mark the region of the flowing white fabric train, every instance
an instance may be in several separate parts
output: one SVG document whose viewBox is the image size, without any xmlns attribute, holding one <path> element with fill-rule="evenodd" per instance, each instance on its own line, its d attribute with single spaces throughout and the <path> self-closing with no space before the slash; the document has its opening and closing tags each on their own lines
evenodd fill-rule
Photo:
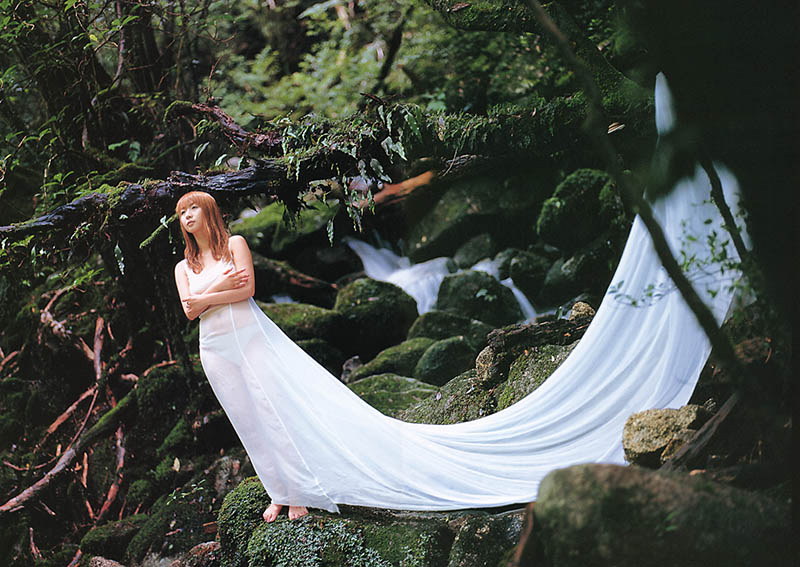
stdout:
<svg viewBox="0 0 800 567">
<path fill-rule="evenodd" d="M 441 510 L 498 506 L 535 500 L 540 480 L 551 470 L 583 462 L 624 463 L 621 441 L 623 425 L 632 413 L 650 408 L 679 407 L 687 402 L 710 350 L 708 340 L 659 263 L 643 224 L 636 218 L 614 279 L 614 293 L 607 294 L 588 330 L 570 356 L 542 386 L 510 408 L 474 421 L 450 425 L 410 424 L 388 417 L 369 406 L 283 334 L 251 300 L 216 307 L 200 317 L 200 352 L 204 371 L 251 459 L 257 473 L 274 502 L 338 511 L 337 503 L 408 510 Z M 710 186 L 705 173 L 699 168 L 693 178 L 683 180 L 670 195 L 652 205 L 677 257 L 697 258 L 689 275 L 720 323 L 731 303 L 730 271 L 723 273 L 714 262 L 705 263 L 709 242 L 726 235 L 716 210 L 708 201 Z M 219 266 L 189 276 L 193 293 L 205 289 L 218 274 Z M 718 170 L 729 200 L 736 189 L 735 179 L 723 168 Z M 726 254 L 736 256 L 729 245 Z"/>
</svg>

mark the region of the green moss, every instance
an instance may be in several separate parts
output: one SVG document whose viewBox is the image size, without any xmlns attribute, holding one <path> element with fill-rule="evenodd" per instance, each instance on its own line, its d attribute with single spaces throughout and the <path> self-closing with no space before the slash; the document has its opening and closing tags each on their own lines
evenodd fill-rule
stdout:
<svg viewBox="0 0 800 567">
<path fill-rule="evenodd" d="M 87 555 L 97 555 L 119 561 L 124 558 L 125 551 L 130 541 L 149 518 L 144 514 L 137 514 L 118 521 L 110 522 L 92 529 L 84 535 L 80 543 L 80 550 Z"/>
<path fill-rule="evenodd" d="M 298 340 L 314 338 L 321 338 L 327 340 L 334 338 L 341 338 L 342 331 L 344 326 L 344 318 L 340 313 L 317 306 L 298 303 L 267 303 L 257 302 L 260 307 L 276 325 L 293 340 Z"/>
<path fill-rule="evenodd" d="M 455 423 L 473 420 L 494 412 L 496 407 L 496 402 L 491 393 L 480 387 L 476 371 L 472 369 L 454 378 L 442 387 L 436 393 L 420 403 L 398 414 L 399 419 L 410 422 L 440 424 Z"/>
<path fill-rule="evenodd" d="M 281 203 L 273 203 L 261 209 L 258 214 L 243 220 L 232 227 L 232 233 L 244 236 L 250 246 L 267 256 L 280 255 L 284 253 L 298 241 L 315 233 L 324 232 L 328 222 L 335 217 L 339 209 L 338 201 L 333 200 L 327 205 L 320 202 L 314 203 L 307 208 L 301 209 L 294 218 Z"/>
<path fill-rule="evenodd" d="M 464 336 L 473 348 L 475 354 L 486 346 L 486 337 L 493 327 L 480 321 L 454 313 L 437 310 L 431 310 L 421 315 L 414 323 L 408 332 L 408 338 L 425 337 L 436 339 L 444 339 L 459 335 Z"/>
<path fill-rule="evenodd" d="M 148 503 L 153 495 L 154 489 L 152 481 L 145 479 L 137 479 L 131 483 L 126 495 L 126 500 L 129 505 L 134 507 L 139 504 Z"/>
<path fill-rule="evenodd" d="M 184 454 L 194 446 L 194 435 L 187 419 L 181 418 L 174 426 L 156 451 L 157 456 L 162 457 L 168 454 L 173 455 L 180 455 Z"/>
<path fill-rule="evenodd" d="M 393 416 L 412 405 L 416 404 L 428 397 L 436 391 L 435 387 L 415 379 L 391 373 L 383 373 L 370 376 L 349 384 L 350 388 L 370 405 L 385 414 Z"/>
<path fill-rule="evenodd" d="M 420 358 L 415 367 L 413 375 L 424 382 L 436 385 L 442 385 L 455 376 L 465 371 L 474 365 L 475 356 L 472 348 L 463 336 L 456 336 L 436 342 L 429 347 Z"/>
<path fill-rule="evenodd" d="M 434 343 L 433 339 L 422 337 L 410 339 L 381 351 L 375 358 L 352 373 L 350 381 L 356 381 L 371 375 L 387 373 L 392 373 L 404 376 L 411 376 L 419 359 L 426 350 Z"/>
<path fill-rule="evenodd" d="M 563 362 L 569 355 L 578 343 L 577 341 L 567 346 L 553 345 L 546 345 L 539 347 L 534 347 L 527 353 L 520 356 L 511 364 L 506 382 L 498 388 L 497 403 L 498 411 L 510 406 L 529 394 L 541 385 Z"/>
<path fill-rule="evenodd" d="M 518 321 L 523 317 L 518 303 L 512 292 L 487 273 L 475 271 L 468 271 L 458 274 L 453 274 L 445 277 L 440 285 L 436 308 L 477 319 L 491 325 L 500 326 Z"/>
<path fill-rule="evenodd" d="M 600 196 L 604 189 L 613 184 L 612 178 L 606 172 L 590 169 L 579 169 L 569 175 L 556 188 L 553 195 L 543 203 L 536 225 L 537 234 L 546 242 L 567 251 L 572 251 L 589 242 L 604 230 L 607 220 L 597 213 L 601 206 Z"/>
<path fill-rule="evenodd" d="M 217 517 L 219 538 L 221 545 L 222 564 L 228 567 L 247 567 L 249 563 L 246 554 L 247 544 L 255 529 L 264 523 L 261 515 L 263 511 L 270 503 L 270 499 L 263 486 L 257 477 L 251 477 L 244 480 L 232 491 L 225 498 Z"/>
<path fill-rule="evenodd" d="M 214 500 L 214 490 L 203 481 L 159 498 L 152 507 L 149 515 L 127 547 L 126 557 L 138 561 L 144 556 L 150 548 L 171 554 L 187 550 L 209 538 L 202 524 L 213 521 L 212 504 Z"/>
<path fill-rule="evenodd" d="M 400 288 L 390 283 L 377 281 L 367 278 L 361 278 L 347 285 L 338 293 L 334 309 L 343 315 L 348 324 L 348 337 L 344 337 L 350 345 L 335 345 L 342 347 L 345 352 L 356 352 L 366 359 L 371 359 L 378 351 L 403 341 L 412 323 L 418 315 L 415 300 Z"/>
</svg>

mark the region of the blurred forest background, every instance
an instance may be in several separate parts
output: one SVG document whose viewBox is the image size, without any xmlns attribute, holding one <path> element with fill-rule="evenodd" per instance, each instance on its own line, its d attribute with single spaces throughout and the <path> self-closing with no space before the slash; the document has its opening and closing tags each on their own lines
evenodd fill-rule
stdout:
<svg viewBox="0 0 800 567">
<path fill-rule="evenodd" d="M 603 131 L 616 149 L 611 165 L 586 133 L 591 103 L 575 70 L 537 22 L 527 2 L 422 0 L 151 0 L 0 0 L 0 496 L 4 503 L 38 481 L 43 485 L 27 503 L 4 506 L 0 520 L 0 553 L 10 565 L 66 565 L 79 556 L 78 542 L 94 525 L 152 509 L 190 477 L 175 463 L 179 455 L 216 451 L 236 443 L 216 413 L 207 437 L 182 430 L 215 408 L 196 361 L 196 329 L 185 324 L 174 290 L 171 271 L 183 248 L 172 208 L 178 196 L 191 188 L 212 191 L 232 221 L 245 208 L 285 203 L 287 226 L 298 230 L 297 213 L 331 198 L 342 204 L 320 230 L 336 242 L 345 234 L 374 230 L 417 262 L 455 250 L 412 245 L 415 224 L 451 184 L 477 178 L 508 186 L 508 179 L 527 179 L 533 188 L 519 211 L 537 210 L 557 185 L 578 168 L 621 169 L 631 187 L 667 188 L 699 159 L 725 162 L 740 179 L 755 254 L 744 264 L 760 314 L 749 318 L 749 334 L 769 338 L 772 366 L 731 379 L 727 391 L 742 391 L 760 415 L 790 416 L 794 393 L 790 365 L 791 326 L 797 303 L 793 295 L 797 117 L 795 60 L 797 10 L 711 3 L 630 0 L 562 0 L 544 6 L 598 84 Z M 325 271 L 286 257 L 265 267 L 265 280 L 289 294 L 336 283 Z M 679 124 L 654 163 L 653 86 L 656 72 L 665 71 L 675 95 Z M 598 277 L 570 292 L 602 297 L 636 205 L 631 197 L 620 191 L 617 220 Z M 527 226 L 503 244 L 523 248 L 537 239 L 535 214 L 508 226 Z M 785 426 L 769 423 L 759 434 L 768 454 L 773 432 Z M 155 540 L 143 538 L 127 555 L 136 558 Z M 143 378 L 152 372 L 164 378 L 143 393 Z M 308 302 L 331 307 L 325 290 Z M 185 391 L 203 392 L 186 407 Z"/>
</svg>

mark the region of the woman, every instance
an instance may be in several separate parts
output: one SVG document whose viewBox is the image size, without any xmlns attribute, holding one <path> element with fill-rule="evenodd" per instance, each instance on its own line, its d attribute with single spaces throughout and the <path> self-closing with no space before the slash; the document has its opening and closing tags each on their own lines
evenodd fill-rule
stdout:
<svg viewBox="0 0 800 567">
<path fill-rule="evenodd" d="M 175 266 L 175 279 L 184 312 L 190 320 L 209 314 L 220 306 L 246 302 L 254 295 L 254 273 L 251 255 L 245 239 L 239 235 L 229 237 L 218 206 L 211 195 L 201 192 L 191 192 L 184 195 L 177 203 L 176 210 L 186 244 L 185 258 Z M 272 502 L 262 515 L 267 522 L 274 521 L 283 505 Z M 308 513 L 305 506 L 289 506 L 289 519 L 298 518 Z M 216 392 L 222 387 L 211 379 L 215 374 L 207 372 L 213 389 L 221 401 L 231 397 L 225 392 Z M 206 325 L 201 324 L 201 360 L 204 356 L 202 331 Z M 214 353 L 208 355 L 212 369 Z M 237 403 L 231 400 L 233 410 Z M 204 366 L 208 363 L 203 359 Z"/>
</svg>

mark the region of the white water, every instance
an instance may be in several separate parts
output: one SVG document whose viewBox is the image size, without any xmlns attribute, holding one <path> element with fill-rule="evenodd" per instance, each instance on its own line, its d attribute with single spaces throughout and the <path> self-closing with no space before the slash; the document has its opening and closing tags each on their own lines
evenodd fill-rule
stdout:
<svg viewBox="0 0 800 567">
<path fill-rule="evenodd" d="M 417 301 L 418 312 L 422 314 L 433 309 L 436 303 L 439 287 L 444 277 L 450 274 L 449 266 L 451 262 L 449 258 L 443 257 L 436 258 L 417 264 L 412 265 L 409 259 L 398 255 L 388 249 L 375 247 L 365 242 L 347 237 L 344 241 L 361 259 L 367 276 L 373 279 L 392 283 L 400 287 Z M 523 315 L 523 322 L 532 322 L 538 314 L 523 292 L 516 287 L 510 277 L 499 282 L 511 290 L 518 302 Z M 498 261 L 486 258 L 473 265 L 469 270 L 486 272 L 498 280 Z M 454 273 L 463 273 L 463 269 Z"/>
</svg>

